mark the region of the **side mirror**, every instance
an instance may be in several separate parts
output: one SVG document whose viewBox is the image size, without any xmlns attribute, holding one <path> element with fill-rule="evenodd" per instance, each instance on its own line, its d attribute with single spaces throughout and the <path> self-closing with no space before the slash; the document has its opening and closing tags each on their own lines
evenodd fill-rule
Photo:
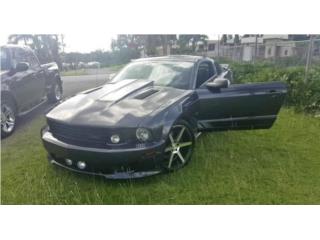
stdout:
<svg viewBox="0 0 320 240">
<path fill-rule="evenodd" d="M 227 88 L 229 85 L 229 80 L 224 78 L 218 78 L 213 81 L 209 81 L 211 82 L 206 83 L 206 87 L 210 90 L 218 90 L 222 88 Z"/>
<path fill-rule="evenodd" d="M 16 66 L 15 70 L 17 71 L 15 72 L 21 72 L 25 71 L 29 69 L 29 64 L 25 62 L 19 62 Z"/>
</svg>

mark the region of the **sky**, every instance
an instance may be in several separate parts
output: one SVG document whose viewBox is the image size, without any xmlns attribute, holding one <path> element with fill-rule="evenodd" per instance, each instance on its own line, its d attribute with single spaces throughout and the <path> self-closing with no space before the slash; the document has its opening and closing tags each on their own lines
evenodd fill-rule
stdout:
<svg viewBox="0 0 320 240">
<path fill-rule="evenodd" d="M 79 52 L 88 52 L 93 51 L 98 49 L 105 50 L 111 50 L 111 42 L 112 38 L 116 38 L 118 34 L 102 34 L 100 33 L 88 35 L 80 35 L 69 33 L 71 34 L 64 34 L 65 39 L 64 40 L 64 41 L 66 45 L 65 51 L 68 52 L 78 51 Z"/>
<path fill-rule="evenodd" d="M 99 49 L 104 50 L 110 50 L 111 48 L 111 40 L 112 38 L 116 38 L 117 34 L 105 34 L 101 33 L 89 34 L 66 33 L 65 35 L 64 33 L 64 43 L 66 44 L 65 51 L 66 52 L 71 52 L 75 51 L 78 52 L 84 52 L 84 53 L 92 51 Z M 7 39 L 10 34 L 1 34 L 0 39 L 0 45 L 3 45 L 7 43 Z"/>
<path fill-rule="evenodd" d="M 64 36 L 64 41 L 66 45 L 65 49 L 65 52 L 81 52 L 86 53 L 97 50 L 97 49 L 106 50 L 111 50 L 111 41 L 112 39 L 117 37 L 117 34 L 105 33 L 96 32 L 96 33 L 87 34 L 71 33 L 65 33 Z M 1 34 L 0 39 L 0 45 L 3 45 L 7 43 L 7 39 L 10 34 Z M 209 39 L 217 39 L 217 35 L 211 34 L 207 34 L 209 37 Z"/>
</svg>

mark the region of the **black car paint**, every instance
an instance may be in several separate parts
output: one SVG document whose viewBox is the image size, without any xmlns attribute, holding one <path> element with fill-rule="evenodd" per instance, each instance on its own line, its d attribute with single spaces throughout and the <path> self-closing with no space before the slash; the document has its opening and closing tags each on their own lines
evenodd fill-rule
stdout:
<svg viewBox="0 0 320 240">
<path fill-rule="evenodd" d="M 102 132 L 105 130 L 105 147 L 101 146 L 97 147 L 87 145 L 79 140 L 75 134 L 69 139 L 62 130 L 59 135 L 47 128 L 42 133 L 43 143 L 49 154 L 50 161 L 69 168 L 63 160 L 67 158 L 86 161 L 90 172 L 104 175 L 110 178 L 117 178 L 118 174 L 123 174 L 127 172 L 140 173 L 141 177 L 151 171 L 162 172 L 161 161 L 163 156 L 164 144 L 171 128 L 177 120 L 182 119 L 189 123 L 195 134 L 199 131 L 208 131 L 265 128 L 271 127 L 282 104 L 286 91 L 286 86 L 280 82 L 249 84 L 231 84 L 228 88 L 216 89 L 208 89 L 205 81 L 200 87 L 196 89 L 197 71 L 199 66 L 203 61 L 214 65 L 212 60 L 207 58 L 186 56 L 172 56 L 174 57 L 155 58 L 137 61 L 194 61 L 194 68 L 192 72 L 192 81 L 188 90 L 177 89 L 166 87 L 154 86 L 152 82 L 136 79 L 107 84 L 103 87 L 82 93 L 64 102 L 47 114 L 48 123 L 53 122 L 61 124 L 67 129 L 71 128 L 97 129 Z M 141 144 L 135 138 L 127 143 L 116 146 L 108 144 L 108 140 L 113 132 L 120 132 L 123 128 L 135 130 L 139 127 L 149 128 L 153 134 L 152 142 Z M 97 134 L 90 135 L 90 129 L 89 134 L 80 136 L 86 140 L 96 140 Z M 227 72 L 223 71 L 211 77 L 209 81 L 226 76 Z M 150 90 L 151 94 L 144 98 L 136 97 L 142 95 Z M 79 171 L 75 166 L 70 168 Z"/>
<path fill-rule="evenodd" d="M 214 94 L 208 89 L 205 86 L 196 90 L 199 97 L 198 120 L 200 125 L 199 128 L 205 130 L 227 130 L 263 128 L 267 128 L 271 127 L 281 106 L 285 96 L 286 88 L 284 84 L 277 82 L 273 82 L 271 83 L 245 84 L 232 84 L 227 88 L 223 88 Z M 208 109 L 215 109 L 215 111 L 208 111 Z"/>
<path fill-rule="evenodd" d="M 78 161 L 84 161 L 88 164 L 85 172 L 89 172 L 111 178 L 129 177 L 133 174 L 137 177 L 143 177 L 150 174 L 150 172 L 159 173 L 161 169 L 162 152 L 164 147 L 164 143 L 162 140 L 158 142 L 139 146 L 138 144 L 133 147 L 129 148 L 114 149 L 109 146 L 102 148 L 85 147 L 66 143 L 56 138 L 48 129 L 44 128 L 42 131 L 42 138 L 45 147 L 49 153 L 48 158 L 50 162 L 70 169 L 76 171 L 78 171 L 76 164 L 68 167 L 65 163 L 65 159 L 70 159 Z"/>
<path fill-rule="evenodd" d="M 29 47 L 16 45 L 6 45 L 0 47 L 7 52 L 10 63 L 15 60 L 15 52 L 19 51 L 33 58 L 36 62 L 31 64 L 29 61 L 29 68 L 25 71 L 18 72 L 13 68 L 5 70 L 1 70 L 1 94 L 2 98 L 10 98 L 15 104 L 17 112 L 17 115 L 27 112 L 39 103 L 47 94 L 51 90 L 52 84 L 57 81 L 61 84 L 61 80 L 58 67 L 55 63 L 46 64 L 40 65 L 39 61 L 35 54 Z"/>
</svg>

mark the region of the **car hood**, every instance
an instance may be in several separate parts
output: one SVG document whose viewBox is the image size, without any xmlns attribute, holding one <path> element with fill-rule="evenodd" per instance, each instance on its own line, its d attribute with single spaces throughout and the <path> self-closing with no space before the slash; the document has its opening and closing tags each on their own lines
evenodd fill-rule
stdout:
<svg viewBox="0 0 320 240">
<path fill-rule="evenodd" d="M 85 91 L 63 102 L 48 113 L 46 118 L 53 120 L 73 125 L 103 127 L 135 127 L 139 126 L 140 122 L 146 118 L 155 116 L 158 112 L 178 101 L 190 94 L 191 90 L 184 90 L 167 87 L 154 86 L 152 81 L 129 79 L 114 83 L 110 83 L 103 86 Z"/>
</svg>

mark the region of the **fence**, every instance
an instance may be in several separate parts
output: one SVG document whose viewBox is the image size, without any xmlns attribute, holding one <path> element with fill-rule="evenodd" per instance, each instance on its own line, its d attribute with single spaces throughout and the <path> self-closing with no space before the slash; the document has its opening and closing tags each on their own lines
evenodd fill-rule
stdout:
<svg viewBox="0 0 320 240">
<path fill-rule="evenodd" d="M 320 64 L 320 39 L 311 40 L 301 41 L 272 41 L 265 43 L 259 43 L 245 44 L 233 46 L 223 45 L 216 44 L 216 46 L 204 52 L 198 53 L 205 55 L 209 57 L 217 58 L 221 58 L 238 62 L 245 62 L 266 61 L 277 62 L 289 65 L 304 65 L 308 63 L 311 64 Z"/>
</svg>

